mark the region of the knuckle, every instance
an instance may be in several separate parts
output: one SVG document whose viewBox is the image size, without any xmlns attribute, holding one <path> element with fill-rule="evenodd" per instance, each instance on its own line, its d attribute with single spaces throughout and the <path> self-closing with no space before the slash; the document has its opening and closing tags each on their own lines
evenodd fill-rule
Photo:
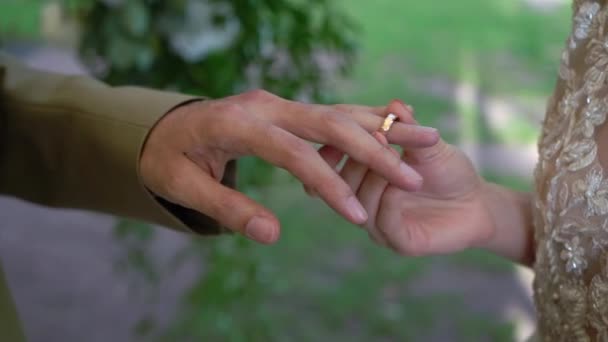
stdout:
<svg viewBox="0 0 608 342">
<path fill-rule="evenodd" d="M 347 125 L 351 122 L 343 115 L 338 112 L 330 111 L 322 114 L 321 119 L 323 124 L 327 129 L 333 133 L 337 133 L 341 132 L 345 125 Z"/>
<path fill-rule="evenodd" d="M 231 117 L 243 115 L 245 111 L 242 106 L 233 102 L 227 102 L 219 104 L 218 104 L 216 109 L 220 112 L 222 118 L 223 117 L 229 116 Z"/>
<path fill-rule="evenodd" d="M 335 104 L 331 106 L 331 108 L 338 112 L 351 113 L 353 112 L 353 107 L 345 104 Z"/>
<path fill-rule="evenodd" d="M 239 196 L 233 193 L 228 193 L 221 196 L 219 196 L 213 201 L 212 206 L 214 212 L 218 214 L 234 212 L 234 208 L 237 207 L 239 200 Z"/>
<path fill-rule="evenodd" d="M 267 91 L 263 89 L 253 89 L 241 94 L 241 97 L 244 101 L 249 102 L 266 101 L 273 100 L 276 96 Z"/>
<path fill-rule="evenodd" d="M 423 163 L 429 163 L 438 161 L 447 160 L 453 157 L 457 154 L 461 152 L 457 149 L 453 148 L 452 145 L 440 142 L 434 146 L 426 149 L 424 149 L 423 153 L 416 153 L 416 161 Z"/>
<path fill-rule="evenodd" d="M 206 134 L 212 137 L 217 138 L 221 137 L 225 138 L 227 130 L 231 130 L 239 126 L 243 126 L 248 121 L 247 112 L 242 106 L 233 102 L 222 102 L 214 105 L 211 109 L 213 116 L 213 120 L 207 120 L 204 127 Z"/>
</svg>

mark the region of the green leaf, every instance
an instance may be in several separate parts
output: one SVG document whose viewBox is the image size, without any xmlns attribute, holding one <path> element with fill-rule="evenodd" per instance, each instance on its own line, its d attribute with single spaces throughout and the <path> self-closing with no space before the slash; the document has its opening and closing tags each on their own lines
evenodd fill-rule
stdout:
<svg viewBox="0 0 608 342">
<path fill-rule="evenodd" d="M 151 47 L 146 46 L 142 46 L 138 51 L 136 55 L 135 62 L 136 65 L 139 71 L 148 71 L 153 63 L 155 58 L 154 52 Z"/>
<path fill-rule="evenodd" d="M 125 1 L 125 5 L 121 12 L 122 16 L 122 21 L 123 25 L 129 34 L 136 37 L 142 36 L 147 33 L 149 26 L 149 19 L 148 8 L 145 7 L 141 1 L 137 0 L 129 0 Z"/>
</svg>

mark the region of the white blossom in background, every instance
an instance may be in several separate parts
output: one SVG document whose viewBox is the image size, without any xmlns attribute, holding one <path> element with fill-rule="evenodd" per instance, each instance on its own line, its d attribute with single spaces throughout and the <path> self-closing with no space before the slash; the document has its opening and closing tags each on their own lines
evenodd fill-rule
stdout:
<svg viewBox="0 0 608 342">
<path fill-rule="evenodd" d="M 191 62 L 200 60 L 215 51 L 222 50 L 229 46 L 233 42 L 240 30 L 239 22 L 235 18 L 231 6 L 224 3 L 218 4 L 212 4 L 207 1 L 201 0 L 189 0 L 186 5 L 186 16 L 180 19 L 167 17 L 163 24 L 165 32 L 169 35 L 171 46 L 177 54 L 186 60 Z M 212 19 L 216 17 L 226 18 L 221 24 L 214 23 Z"/>
</svg>

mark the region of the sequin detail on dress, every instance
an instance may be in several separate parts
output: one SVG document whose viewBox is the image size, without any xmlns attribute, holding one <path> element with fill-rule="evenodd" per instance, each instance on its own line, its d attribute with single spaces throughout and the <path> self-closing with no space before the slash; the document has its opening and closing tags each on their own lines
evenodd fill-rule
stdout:
<svg viewBox="0 0 608 342">
<path fill-rule="evenodd" d="M 598 159 L 598 146 L 595 139 L 597 128 L 605 123 L 608 110 L 608 34 L 607 30 L 608 10 L 603 1 L 574 1 L 573 10 L 573 29 L 562 54 L 557 87 L 548 106 L 539 145 L 539 160 L 535 171 L 536 187 L 534 207 L 536 254 L 534 289 L 536 304 L 539 316 L 539 336 L 544 341 L 608 341 L 608 179 Z"/>
</svg>

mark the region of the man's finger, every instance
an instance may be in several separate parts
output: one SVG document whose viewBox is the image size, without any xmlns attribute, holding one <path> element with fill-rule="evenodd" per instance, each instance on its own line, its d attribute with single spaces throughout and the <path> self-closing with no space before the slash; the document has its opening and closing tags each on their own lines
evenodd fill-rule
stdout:
<svg viewBox="0 0 608 342">
<path fill-rule="evenodd" d="M 278 240 L 280 233 L 280 223 L 270 211 L 238 191 L 228 188 L 220 183 L 210 175 L 204 172 L 195 164 L 184 157 L 184 161 L 175 167 L 176 171 L 169 186 L 170 200 L 184 206 L 205 214 L 214 219 L 227 228 L 240 233 L 259 243 L 270 244 Z"/>
<path fill-rule="evenodd" d="M 353 223 L 360 224 L 367 220 L 367 214 L 348 186 L 330 166 L 326 163 L 309 143 L 284 130 L 279 127 L 262 122 L 248 125 L 249 134 L 243 134 L 244 139 L 243 143 L 250 149 L 250 153 L 290 172 L 303 183 L 318 194 L 326 203 L 340 214 Z"/>
</svg>

